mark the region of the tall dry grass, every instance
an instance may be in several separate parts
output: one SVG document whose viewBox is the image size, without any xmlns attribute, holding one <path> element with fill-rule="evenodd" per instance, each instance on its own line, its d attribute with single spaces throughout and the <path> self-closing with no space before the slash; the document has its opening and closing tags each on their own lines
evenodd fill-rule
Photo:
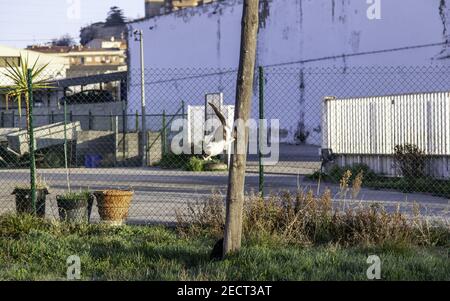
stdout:
<svg viewBox="0 0 450 301">
<path fill-rule="evenodd" d="M 286 243 L 295 243 L 306 245 L 332 243 L 344 246 L 362 245 L 366 246 L 381 245 L 409 245 L 448 246 L 450 233 L 448 225 L 443 223 L 430 221 L 421 216 L 417 207 L 413 216 L 408 216 L 402 213 L 399 206 L 394 212 L 389 212 L 382 206 L 377 204 L 367 205 L 361 204 L 354 206 L 333 206 L 331 191 L 327 190 L 321 195 L 317 196 L 311 190 L 305 191 L 301 190 L 294 194 L 287 192 L 274 194 L 264 199 L 253 193 L 246 197 L 244 208 L 243 235 L 248 238 L 264 236 L 269 236 Z M 207 234 L 218 238 L 223 236 L 225 217 L 225 210 L 224 197 L 219 194 L 215 194 L 205 201 L 190 206 L 187 212 L 178 212 L 178 227 L 180 232 L 189 235 Z M 359 192 L 362 175 L 352 183 L 352 196 L 356 198 L 356 192 Z M 341 186 L 343 192 L 347 193 L 349 189 L 348 178 L 344 184 L 344 179 Z"/>
</svg>

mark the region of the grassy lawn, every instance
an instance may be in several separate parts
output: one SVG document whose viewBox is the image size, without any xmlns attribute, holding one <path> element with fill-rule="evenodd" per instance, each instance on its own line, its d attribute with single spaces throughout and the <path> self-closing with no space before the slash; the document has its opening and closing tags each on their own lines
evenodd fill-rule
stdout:
<svg viewBox="0 0 450 301">
<path fill-rule="evenodd" d="M 81 274 L 83 280 L 367 280 L 366 271 L 369 266 L 366 262 L 368 255 L 378 255 L 382 260 L 381 274 L 383 280 L 450 280 L 450 262 L 447 248 L 398 246 L 368 247 L 343 247 L 329 244 L 312 246 L 304 246 L 293 244 L 284 244 L 271 238 L 246 239 L 241 253 L 220 262 L 211 262 L 208 255 L 215 241 L 205 235 L 192 237 L 180 235 L 174 230 L 158 227 L 148 227 L 128 226 L 117 228 L 109 228 L 97 225 L 75 226 L 56 224 L 31 218 L 21 219 L 14 217 L 2 217 L 0 224 L 0 280 L 64 280 L 66 276 L 66 261 L 69 255 L 78 255 L 81 259 Z"/>
</svg>

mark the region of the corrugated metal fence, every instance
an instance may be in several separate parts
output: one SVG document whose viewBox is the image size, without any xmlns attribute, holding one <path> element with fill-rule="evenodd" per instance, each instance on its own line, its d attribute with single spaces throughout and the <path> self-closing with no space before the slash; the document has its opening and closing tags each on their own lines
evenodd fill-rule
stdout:
<svg viewBox="0 0 450 301">
<path fill-rule="evenodd" d="M 450 92 L 439 92 L 437 93 L 424 93 L 361 98 L 354 98 L 342 99 L 329 97 L 325 99 L 323 109 L 323 148 L 330 148 L 340 157 L 340 164 L 366 163 L 376 171 L 389 174 L 395 174 L 392 165 L 392 157 L 396 145 L 407 144 L 415 144 L 428 155 L 432 155 L 435 162 L 438 158 L 441 171 L 433 170 L 432 174 L 446 177 L 448 173 L 447 156 L 450 156 Z"/>
</svg>

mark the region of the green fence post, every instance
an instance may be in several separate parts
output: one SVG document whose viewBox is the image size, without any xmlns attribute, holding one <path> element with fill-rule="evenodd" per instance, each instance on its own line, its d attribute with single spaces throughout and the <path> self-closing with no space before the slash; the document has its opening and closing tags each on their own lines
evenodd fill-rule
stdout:
<svg viewBox="0 0 450 301">
<path fill-rule="evenodd" d="M 264 69 L 260 65 L 259 70 L 259 115 L 258 140 L 258 144 L 259 178 L 259 192 L 262 198 L 264 196 L 264 168 L 262 160 L 262 141 L 264 137 L 264 133 L 263 129 L 264 125 Z"/>
<path fill-rule="evenodd" d="M 166 129 L 166 115 L 165 110 L 163 110 L 162 121 L 162 147 L 163 155 L 165 155 L 167 151 L 166 138 L 167 138 Z"/>
<path fill-rule="evenodd" d="M 135 128 L 137 134 L 139 131 L 139 114 L 137 110 L 136 109 L 135 118 Z"/>
<path fill-rule="evenodd" d="M 186 102 L 182 101 L 182 114 L 183 120 L 185 117 L 185 103 Z"/>
<path fill-rule="evenodd" d="M 126 159 L 126 144 L 127 120 L 127 116 L 126 111 L 124 108 L 122 111 L 122 136 L 123 134 L 122 143 L 123 161 L 124 163 Z"/>
<path fill-rule="evenodd" d="M 36 214 L 36 166 L 35 157 L 34 140 L 33 117 L 33 100 L 32 77 L 32 70 L 28 68 L 27 73 L 27 91 L 29 99 L 28 104 L 28 114 L 29 120 L 28 124 L 29 140 L 30 165 L 30 177 L 31 195 L 31 199 L 33 207 L 34 214 Z"/>
<path fill-rule="evenodd" d="M 64 98 L 64 159 L 66 174 L 66 178 L 68 190 L 69 193 L 71 190 L 70 183 L 70 179 L 68 165 L 68 150 L 67 131 L 67 107 L 66 98 Z"/>
</svg>

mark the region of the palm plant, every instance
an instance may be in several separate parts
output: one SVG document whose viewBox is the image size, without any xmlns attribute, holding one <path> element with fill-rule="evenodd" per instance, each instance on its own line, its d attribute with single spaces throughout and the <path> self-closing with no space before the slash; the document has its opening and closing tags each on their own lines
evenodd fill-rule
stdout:
<svg viewBox="0 0 450 301">
<path fill-rule="evenodd" d="M 24 59 L 21 55 L 18 63 L 11 64 L 7 61 L 7 67 L 3 75 L 11 80 L 12 84 L 0 88 L 0 92 L 6 95 L 7 102 L 10 96 L 15 97 L 18 103 L 19 116 L 22 116 L 22 97 L 25 97 L 26 107 L 26 126 L 29 134 L 28 139 L 30 150 L 30 181 L 31 193 L 30 197 L 33 205 L 34 213 L 36 213 L 36 165 L 34 153 L 34 138 L 32 122 L 32 102 L 31 104 L 33 90 L 34 91 L 51 88 L 48 78 L 42 78 L 42 74 L 49 64 L 38 64 L 39 57 L 32 65 L 28 62 L 28 57 Z"/>
<path fill-rule="evenodd" d="M 30 117 L 29 113 L 30 101 L 30 96 L 28 82 L 28 70 L 31 70 L 31 90 L 34 91 L 53 88 L 52 87 L 49 82 L 50 78 L 43 78 L 42 75 L 45 70 L 48 66 L 48 64 L 38 64 L 39 57 L 33 64 L 29 64 L 29 60 L 20 56 L 18 64 L 6 62 L 7 66 L 6 71 L 2 74 L 13 82 L 11 85 L 0 87 L 0 92 L 6 95 L 6 101 L 8 102 L 11 97 L 16 100 L 18 104 L 18 111 L 20 116 L 22 116 L 22 99 L 25 98 L 26 116 L 26 121 L 27 129 L 30 129 Z"/>
</svg>

